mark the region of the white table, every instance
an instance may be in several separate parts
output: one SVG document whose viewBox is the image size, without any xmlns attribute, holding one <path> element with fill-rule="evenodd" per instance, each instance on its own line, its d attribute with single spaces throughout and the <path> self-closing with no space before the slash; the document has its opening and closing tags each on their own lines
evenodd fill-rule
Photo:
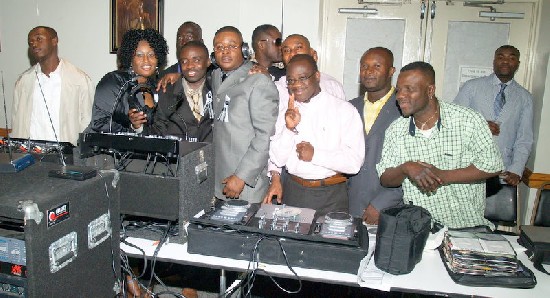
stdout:
<svg viewBox="0 0 550 298">
<path fill-rule="evenodd" d="M 425 250 L 422 259 L 410 274 L 392 276 L 379 284 L 360 285 L 379 290 L 391 290 L 429 294 L 455 294 L 473 296 L 522 298 L 527 297 L 550 297 L 550 276 L 536 270 L 524 252 L 524 248 L 517 243 L 517 237 L 508 237 L 516 251 L 519 259 L 534 272 L 537 279 L 537 285 L 532 289 L 516 289 L 493 287 L 472 287 L 464 286 L 454 283 L 448 274 L 441 260 L 439 253 L 435 250 Z M 157 255 L 158 260 L 218 269 L 237 271 L 246 271 L 249 267 L 249 261 L 187 253 L 187 244 L 166 243 L 162 246 Z M 357 275 L 346 273 L 293 267 L 295 271 L 302 279 L 311 281 L 355 286 L 359 286 Z M 293 274 L 286 266 L 260 263 L 259 267 L 273 275 L 288 278 L 294 278 Z M 153 256 L 156 246 L 155 241 L 139 238 L 126 238 L 128 242 L 140 247 L 148 257 Z M 142 253 L 138 250 L 122 243 L 120 248 L 128 254 L 140 257 Z"/>
</svg>

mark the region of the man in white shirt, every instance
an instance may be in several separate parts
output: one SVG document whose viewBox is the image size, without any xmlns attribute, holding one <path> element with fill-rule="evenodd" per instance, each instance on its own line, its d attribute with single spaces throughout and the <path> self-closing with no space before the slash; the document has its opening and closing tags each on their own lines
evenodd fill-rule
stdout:
<svg viewBox="0 0 550 298">
<path fill-rule="evenodd" d="M 79 133 L 83 131 L 90 122 L 92 109 L 94 88 L 88 75 L 67 61 L 58 57 L 58 39 L 57 32 L 52 28 L 44 26 L 39 26 L 32 29 L 28 35 L 29 51 L 33 59 L 37 63 L 23 73 L 16 82 L 14 94 L 11 137 L 39 140 L 69 142 L 76 146 Z"/>
<path fill-rule="evenodd" d="M 281 46 L 282 56 L 282 60 L 286 68 L 291 59 L 298 54 L 305 54 L 310 55 L 317 62 L 317 54 L 315 50 L 311 48 L 309 40 L 305 36 L 298 34 L 291 34 L 283 42 Z M 263 203 L 271 203 L 272 198 L 276 197 L 280 203 L 282 199 L 283 193 L 281 178 L 281 169 L 277 167 L 270 161 L 268 163 L 268 174 L 271 180 L 268 191 L 264 197 Z M 330 75 L 320 72 L 320 76 L 319 83 L 321 90 L 338 98 L 346 101 L 346 99 L 342 84 Z M 282 76 L 275 84 L 279 93 L 279 114 L 284 114 L 287 109 L 289 94 L 287 83 L 286 76 Z"/>
<path fill-rule="evenodd" d="M 287 65 L 287 74 L 286 79 L 290 96 L 285 113 L 280 113 L 277 120 L 275 134 L 271 140 L 269 153 L 270 159 L 277 167 L 286 167 L 289 177 L 282 182 L 285 192 L 284 203 L 291 206 L 317 209 L 317 215 L 323 215 L 335 211 L 348 211 L 348 200 L 346 178 L 343 174 L 354 174 L 358 172 L 364 160 L 365 153 L 362 121 L 357 111 L 351 104 L 324 91 L 320 86 L 320 73 L 314 60 L 310 55 L 302 54 L 293 57 Z"/>
</svg>

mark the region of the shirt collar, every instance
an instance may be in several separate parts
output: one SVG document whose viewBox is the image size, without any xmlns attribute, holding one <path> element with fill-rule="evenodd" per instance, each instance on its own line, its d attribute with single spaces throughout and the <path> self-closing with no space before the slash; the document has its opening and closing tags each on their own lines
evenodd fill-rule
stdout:
<svg viewBox="0 0 550 298">
<path fill-rule="evenodd" d="M 440 131 L 444 121 L 441 119 L 445 118 L 443 106 L 446 105 L 440 101 L 439 102 L 439 107 L 440 111 L 439 112 L 439 117 L 436 126 L 438 130 L 439 131 Z M 412 115 L 408 118 L 410 118 L 409 127 L 409 134 L 414 137 L 416 134 L 416 129 L 417 129 L 413 118 Z"/>
<path fill-rule="evenodd" d="M 396 88 L 392 86 L 390 90 L 381 98 L 375 102 L 376 103 L 382 105 L 384 105 L 389 99 L 393 93 L 395 89 Z M 365 92 L 364 97 L 364 102 L 374 104 L 374 103 L 371 103 L 368 99 L 368 92 Z"/>
<path fill-rule="evenodd" d="M 63 59 L 59 59 L 59 63 L 55 70 L 50 73 L 50 77 L 53 73 L 53 75 L 59 75 L 61 71 L 61 68 L 63 63 Z M 42 72 L 41 68 L 40 63 L 36 63 L 36 70 L 40 75 L 47 76 Z"/>
</svg>

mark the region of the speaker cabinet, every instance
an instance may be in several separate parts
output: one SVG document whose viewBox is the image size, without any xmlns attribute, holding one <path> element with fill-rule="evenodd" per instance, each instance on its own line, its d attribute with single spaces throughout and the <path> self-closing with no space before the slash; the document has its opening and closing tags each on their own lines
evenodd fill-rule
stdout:
<svg viewBox="0 0 550 298">
<path fill-rule="evenodd" d="M 100 172 L 96 177 L 83 181 L 79 181 L 48 177 L 48 172 L 59 166 L 49 163 L 37 163 L 17 173 L 0 174 L 0 238 L 1 264 L 2 270 L 0 274 L 0 296 L 47 297 L 114 297 L 120 274 L 119 265 L 119 234 L 120 230 L 119 209 L 119 190 L 113 186 L 115 172 Z"/>
</svg>

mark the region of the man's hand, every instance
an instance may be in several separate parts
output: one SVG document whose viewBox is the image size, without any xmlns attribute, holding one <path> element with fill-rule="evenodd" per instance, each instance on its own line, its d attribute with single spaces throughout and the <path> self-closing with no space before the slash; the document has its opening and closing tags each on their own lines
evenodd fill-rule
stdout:
<svg viewBox="0 0 550 298">
<path fill-rule="evenodd" d="M 311 162 L 312 158 L 314 154 L 314 147 L 308 142 L 302 141 L 302 142 L 296 145 L 296 150 L 298 157 L 298 159 L 307 162 Z"/>
<path fill-rule="evenodd" d="M 181 74 L 179 73 L 169 73 L 165 75 L 159 80 L 156 90 L 158 93 L 162 88 L 162 92 L 166 92 L 166 88 L 168 84 L 173 84 L 175 83 L 182 78 Z"/>
<path fill-rule="evenodd" d="M 226 184 L 225 185 L 222 192 L 226 197 L 233 198 L 238 198 L 243 189 L 245 184 L 244 181 L 235 175 L 231 175 L 223 180 L 221 184 Z"/>
<path fill-rule="evenodd" d="M 271 183 L 265 196 L 264 195 L 263 204 L 272 204 L 272 197 L 276 195 L 277 201 L 280 205 L 282 203 L 283 191 L 282 185 L 279 173 L 273 171 L 271 172 L 272 174 Z"/>
<path fill-rule="evenodd" d="M 267 68 L 257 63 L 254 63 L 254 64 L 250 70 L 249 70 L 248 74 L 251 75 L 259 73 L 270 76 L 271 78 L 271 76 L 269 73 Z"/>
<path fill-rule="evenodd" d="M 143 124 L 147 122 L 147 116 L 144 112 L 140 111 L 139 113 L 136 109 L 131 109 L 130 111 L 129 109 L 128 115 L 129 119 L 132 124 L 132 127 L 135 129 L 139 129 L 142 125 Z"/>
<path fill-rule="evenodd" d="M 285 115 L 285 122 L 287 129 L 292 130 L 290 131 L 296 132 L 296 127 L 300 122 L 301 118 L 301 114 L 300 114 L 298 109 L 294 104 L 294 95 L 290 94 L 288 103 L 288 107 L 286 112 Z"/>
<path fill-rule="evenodd" d="M 364 222 L 367 224 L 372 225 L 378 225 L 379 221 L 380 212 L 376 209 L 370 204 L 369 204 L 366 209 L 365 209 L 362 217 Z"/>
<path fill-rule="evenodd" d="M 493 121 L 487 121 L 488 123 L 489 128 L 493 136 L 498 136 L 500 132 L 500 125 L 497 123 Z"/>
<path fill-rule="evenodd" d="M 521 177 L 518 175 L 514 173 L 507 171 L 506 171 L 502 173 L 504 181 L 508 184 L 513 186 L 517 186 L 520 182 L 521 181 Z"/>
<path fill-rule="evenodd" d="M 420 162 L 407 162 L 403 165 L 405 174 L 423 193 L 429 193 L 434 191 L 440 186 L 444 184 L 443 180 L 441 177 L 441 171 L 432 165 L 426 163 Z"/>
</svg>

